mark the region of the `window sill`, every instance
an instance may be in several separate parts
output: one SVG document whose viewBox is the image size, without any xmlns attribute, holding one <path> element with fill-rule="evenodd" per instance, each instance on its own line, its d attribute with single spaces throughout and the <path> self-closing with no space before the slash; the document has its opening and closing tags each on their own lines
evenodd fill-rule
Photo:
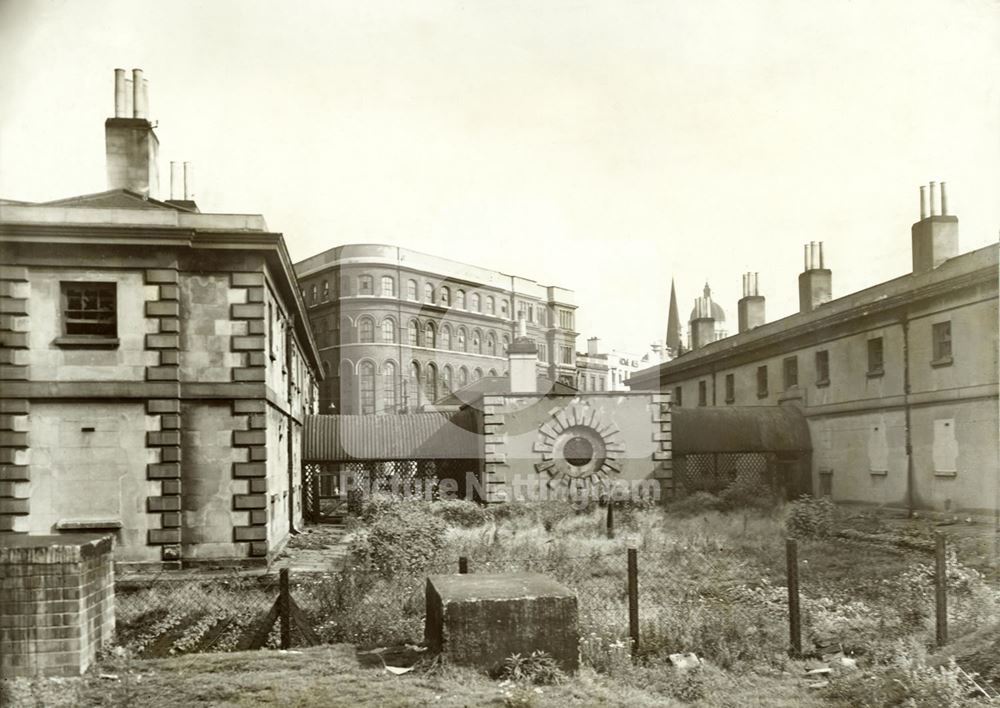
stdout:
<svg viewBox="0 0 1000 708">
<path fill-rule="evenodd" d="M 942 471 L 934 470 L 934 477 L 941 478 L 953 478 L 957 477 L 957 470 L 951 471 Z"/>
<path fill-rule="evenodd" d="M 931 361 L 931 366 L 935 368 L 950 366 L 953 364 L 953 358 L 950 356 L 937 359 Z"/>
<path fill-rule="evenodd" d="M 886 477 L 888 474 L 888 470 L 870 470 L 870 476 L 875 477 Z"/>
<path fill-rule="evenodd" d="M 58 347 L 67 348 L 111 349 L 115 349 L 119 347 L 120 341 L 118 338 L 86 336 L 62 336 L 55 339 L 53 343 Z"/>
<path fill-rule="evenodd" d="M 731 404 L 735 402 L 735 398 L 733 397 L 728 397 L 725 399 L 725 403 L 727 404 Z"/>
<path fill-rule="evenodd" d="M 95 529 L 119 529 L 123 527 L 123 522 L 119 519 L 59 519 L 55 525 L 57 530 L 64 531 L 75 531 Z"/>
<path fill-rule="evenodd" d="M 824 379 L 820 380 L 817 380 L 815 383 L 816 388 L 822 388 L 829 387 L 830 383 L 829 379 Z"/>
<path fill-rule="evenodd" d="M 872 378 L 879 378 L 884 376 L 884 369 L 878 369 L 876 370 L 871 370 L 866 373 L 867 378 L 871 379 Z"/>
</svg>

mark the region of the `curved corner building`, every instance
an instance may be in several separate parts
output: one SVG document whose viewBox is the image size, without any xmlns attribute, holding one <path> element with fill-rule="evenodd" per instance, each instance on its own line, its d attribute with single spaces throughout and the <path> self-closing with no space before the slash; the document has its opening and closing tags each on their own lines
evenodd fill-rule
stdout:
<svg viewBox="0 0 1000 708">
<path fill-rule="evenodd" d="M 370 244 L 353 244 L 336 247 L 299 262 L 294 266 L 320 352 L 326 378 L 320 392 L 320 412 L 347 414 L 397 413 L 415 410 L 484 377 L 507 374 L 507 348 L 515 334 L 518 318 L 526 319 L 528 332 L 539 348 L 538 374 L 571 385 L 575 377 L 575 308 L 573 291 L 395 246 Z"/>
</svg>

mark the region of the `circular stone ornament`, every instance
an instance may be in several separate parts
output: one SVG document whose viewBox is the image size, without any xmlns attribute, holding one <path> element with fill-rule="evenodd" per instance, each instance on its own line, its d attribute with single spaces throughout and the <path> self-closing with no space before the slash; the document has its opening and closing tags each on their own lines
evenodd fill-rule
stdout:
<svg viewBox="0 0 1000 708">
<path fill-rule="evenodd" d="M 619 460 L 625 451 L 620 432 L 614 424 L 603 420 L 601 412 L 584 402 L 577 402 L 553 414 L 551 418 L 540 426 L 533 451 L 541 454 L 542 461 L 535 464 L 536 471 L 547 476 L 549 488 L 560 484 L 578 487 L 582 484 L 602 484 L 613 475 L 620 474 L 621 468 Z"/>
</svg>

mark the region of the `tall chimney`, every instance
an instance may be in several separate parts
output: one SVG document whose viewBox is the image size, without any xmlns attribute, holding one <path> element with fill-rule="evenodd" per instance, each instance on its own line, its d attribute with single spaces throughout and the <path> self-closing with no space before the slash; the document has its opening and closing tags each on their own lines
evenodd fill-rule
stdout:
<svg viewBox="0 0 1000 708">
<path fill-rule="evenodd" d="M 538 350 L 534 341 L 527 336 L 527 321 L 522 317 L 518 323 L 518 334 L 508 348 L 508 353 L 510 384 L 511 393 L 537 393 L 537 376 L 536 369 Z"/>
<path fill-rule="evenodd" d="M 592 337 L 587 340 L 588 352 L 588 356 L 595 356 L 599 354 L 600 345 L 600 341 L 598 337 Z"/>
<path fill-rule="evenodd" d="M 958 218 L 948 214 L 948 202 L 945 182 L 940 183 L 941 204 L 940 214 L 936 214 L 936 183 L 930 182 L 931 206 L 929 215 L 921 209 L 921 219 L 911 226 L 912 261 L 914 273 L 929 272 L 947 260 L 956 256 L 959 251 Z M 926 187 L 921 187 L 921 195 L 926 191 Z"/>
<path fill-rule="evenodd" d="M 758 283 L 758 272 L 748 272 L 743 275 L 743 296 L 738 302 L 738 331 L 742 333 L 763 325 L 765 321 L 765 298 L 759 294 Z"/>
<path fill-rule="evenodd" d="M 183 192 L 183 200 L 194 200 L 194 181 L 193 166 L 191 162 L 184 161 L 183 166 L 184 185 Z"/>
<path fill-rule="evenodd" d="M 822 242 L 811 242 L 804 247 L 804 270 L 799 277 L 799 289 L 800 313 L 809 312 L 832 299 L 832 271 L 825 267 Z"/>
<path fill-rule="evenodd" d="M 115 115 L 105 121 L 106 163 L 109 189 L 126 189 L 151 198 L 157 198 L 159 191 L 159 175 L 157 163 L 159 143 L 152 126 L 147 117 L 148 98 L 141 69 L 133 69 L 131 82 L 126 79 L 124 70 L 115 70 Z M 129 84 L 131 84 L 131 106 L 129 106 Z"/>
<path fill-rule="evenodd" d="M 689 326 L 691 341 L 691 349 L 696 350 L 710 343 L 715 340 L 715 321 L 713 313 L 709 287 L 707 282 L 704 291 L 704 296 L 696 299 L 693 314 Z"/>
</svg>

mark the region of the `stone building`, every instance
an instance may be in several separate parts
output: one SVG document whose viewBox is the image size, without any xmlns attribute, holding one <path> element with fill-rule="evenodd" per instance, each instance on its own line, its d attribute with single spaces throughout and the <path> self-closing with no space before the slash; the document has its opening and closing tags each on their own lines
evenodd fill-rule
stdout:
<svg viewBox="0 0 1000 708">
<path fill-rule="evenodd" d="M 273 559 L 302 517 L 300 443 L 304 415 L 315 407 L 320 363 L 282 236 L 270 231 L 259 215 L 200 213 L 178 170 L 174 172 L 175 199 L 158 201 L 157 137 L 145 111 L 147 86 L 137 70 L 130 95 L 122 71 L 116 72 L 116 115 L 105 122 L 109 191 L 45 203 L 0 202 L 0 235 L 3 265 L 0 269 L 0 408 L 0 531 L 39 534 L 80 531 L 112 531 L 117 539 L 116 560 L 168 566 Z"/>
<path fill-rule="evenodd" d="M 573 386 L 575 379 L 575 305 L 572 290 L 540 285 L 535 281 L 394 246 L 361 244 L 336 247 L 295 264 L 295 268 L 326 373 L 319 404 L 323 413 L 357 414 L 388 413 L 416 410 L 482 378 L 507 375 L 506 352 L 521 317 L 539 350 L 538 372 L 547 379 Z"/>
<path fill-rule="evenodd" d="M 744 296 L 739 303 L 739 333 L 715 342 L 692 333 L 695 349 L 671 361 L 640 371 L 629 380 L 633 390 L 655 390 L 672 394 L 673 406 L 694 407 L 795 406 L 806 416 L 811 440 L 811 487 L 837 500 L 943 512 L 992 513 L 998 506 L 998 248 L 996 244 L 963 254 L 959 250 L 957 217 L 948 214 L 943 182 L 939 214 L 935 186 L 932 182 L 930 210 L 922 187 L 921 219 L 911 227 L 912 272 L 841 298 L 832 298 L 832 273 L 825 265 L 820 243 L 806 245 L 804 272 L 799 276 L 800 312 L 773 322 L 764 321 L 764 297 L 758 292 L 755 273 L 744 275 Z M 699 310 L 692 326 L 715 331 L 710 311 Z"/>
</svg>

